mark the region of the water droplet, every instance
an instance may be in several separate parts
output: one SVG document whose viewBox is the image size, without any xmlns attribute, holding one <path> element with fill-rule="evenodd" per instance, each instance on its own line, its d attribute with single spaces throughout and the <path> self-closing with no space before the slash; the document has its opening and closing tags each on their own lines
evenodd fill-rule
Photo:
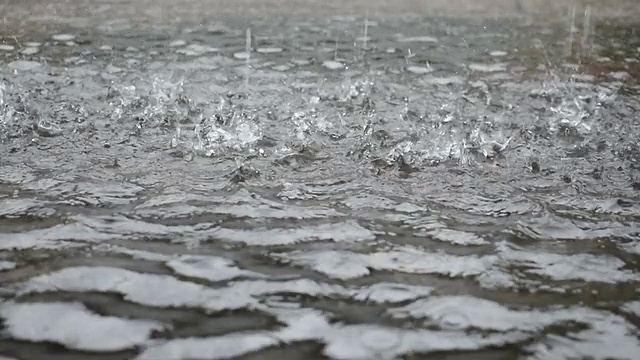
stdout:
<svg viewBox="0 0 640 360">
<path fill-rule="evenodd" d="M 37 125 L 36 129 L 38 134 L 42 136 L 48 137 L 52 137 L 61 135 L 62 133 L 62 129 L 56 124 L 52 122 L 44 120 L 40 120 Z"/>
</svg>

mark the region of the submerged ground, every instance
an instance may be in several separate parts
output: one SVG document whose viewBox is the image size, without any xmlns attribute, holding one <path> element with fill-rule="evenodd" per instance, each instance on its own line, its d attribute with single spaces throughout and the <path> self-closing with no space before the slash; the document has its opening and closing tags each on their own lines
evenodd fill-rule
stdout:
<svg viewBox="0 0 640 360">
<path fill-rule="evenodd" d="M 146 8 L 145 2 L 107 1 L 91 9 L 78 0 L 51 5 L 12 1 L 0 6 L 6 16 L 0 37 L 0 359 L 501 359 L 640 359 L 640 305 L 640 37 L 636 18 L 619 16 L 627 2 L 612 2 L 610 7 L 565 6 L 563 1 L 549 3 L 553 16 L 533 11 L 530 2 L 487 1 L 502 10 L 465 9 L 464 1 L 436 2 L 410 16 L 399 16 L 414 4 L 402 0 L 396 9 L 375 2 L 361 14 L 361 1 L 341 12 L 338 5 L 300 7 L 295 1 L 256 3 L 248 0 L 219 12 L 183 1 Z"/>
</svg>

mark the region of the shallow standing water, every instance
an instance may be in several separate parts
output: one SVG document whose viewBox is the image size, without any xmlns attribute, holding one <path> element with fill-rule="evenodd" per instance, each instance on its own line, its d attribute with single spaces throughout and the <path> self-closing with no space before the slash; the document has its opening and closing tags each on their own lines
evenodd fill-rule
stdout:
<svg viewBox="0 0 640 360">
<path fill-rule="evenodd" d="M 0 359 L 640 359 L 640 119 L 640 39 L 634 19 L 596 20 L 579 12 L 564 22 L 550 24 L 504 19 L 332 17 L 324 20 L 278 19 L 246 22 L 232 19 L 137 29 L 127 21 L 111 20 L 88 30 L 71 27 L 23 34 L 0 30 L 0 309 Z"/>
</svg>

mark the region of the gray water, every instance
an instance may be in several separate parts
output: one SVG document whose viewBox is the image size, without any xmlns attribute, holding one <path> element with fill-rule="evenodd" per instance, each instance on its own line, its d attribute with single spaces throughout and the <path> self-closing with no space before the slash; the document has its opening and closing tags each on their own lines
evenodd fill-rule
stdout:
<svg viewBox="0 0 640 360">
<path fill-rule="evenodd" d="M 489 359 L 640 359 L 640 119 L 640 37 L 634 20 L 579 21 L 552 25 L 506 20 L 400 20 L 341 17 L 321 21 L 217 22 L 139 30 L 120 20 L 89 30 L 70 28 L 19 36 L 0 32 L 0 359 Z"/>
</svg>

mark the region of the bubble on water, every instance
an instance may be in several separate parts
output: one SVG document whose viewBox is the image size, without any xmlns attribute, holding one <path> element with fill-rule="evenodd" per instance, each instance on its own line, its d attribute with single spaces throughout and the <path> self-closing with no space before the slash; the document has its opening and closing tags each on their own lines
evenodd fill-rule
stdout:
<svg viewBox="0 0 640 360">
<path fill-rule="evenodd" d="M 53 137 L 62 135 L 63 131 L 61 127 L 57 124 L 51 121 L 42 119 L 37 123 L 37 127 L 36 129 L 39 135 L 46 137 Z"/>
<path fill-rule="evenodd" d="M 550 111 L 557 116 L 555 116 L 549 119 L 549 128 L 551 132 L 558 133 L 558 132 L 575 131 L 579 134 L 586 134 L 590 132 L 592 127 L 589 121 L 587 121 L 591 116 L 585 105 L 584 107 L 577 99 L 569 101 L 563 99 L 560 105 L 550 107 Z"/>
</svg>

